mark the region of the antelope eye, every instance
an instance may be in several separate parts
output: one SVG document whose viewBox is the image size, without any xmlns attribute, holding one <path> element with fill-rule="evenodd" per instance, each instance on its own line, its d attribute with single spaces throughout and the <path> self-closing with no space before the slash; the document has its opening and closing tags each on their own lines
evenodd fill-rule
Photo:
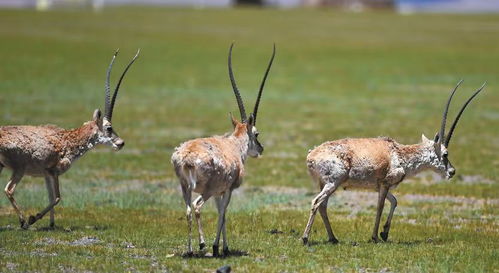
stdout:
<svg viewBox="0 0 499 273">
<path fill-rule="evenodd" d="M 444 152 L 446 153 L 443 153 L 443 157 L 448 157 L 448 152 Z"/>
<path fill-rule="evenodd" d="M 256 138 L 257 137 L 259 136 L 259 132 L 257 132 L 254 134 Z"/>
</svg>

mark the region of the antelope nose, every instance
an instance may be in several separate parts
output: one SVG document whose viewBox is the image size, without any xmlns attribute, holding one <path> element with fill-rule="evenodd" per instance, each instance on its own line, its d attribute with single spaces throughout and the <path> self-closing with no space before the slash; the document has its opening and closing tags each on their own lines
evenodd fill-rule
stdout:
<svg viewBox="0 0 499 273">
<path fill-rule="evenodd" d="M 453 168 L 448 171 L 450 177 L 453 177 L 455 174 L 455 169 Z"/>
<path fill-rule="evenodd" d="M 115 144 L 119 149 L 123 148 L 123 147 L 125 144 L 125 142 L 121 139 L 120 139 L 116 141 Z"/>
</svg>

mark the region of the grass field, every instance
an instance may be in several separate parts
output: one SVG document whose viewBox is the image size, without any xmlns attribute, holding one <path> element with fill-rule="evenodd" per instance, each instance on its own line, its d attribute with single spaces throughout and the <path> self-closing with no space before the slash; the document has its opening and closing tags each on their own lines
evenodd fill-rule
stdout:
<svg viewBox="0 0 499 273">
<path fill-rule="evenodd" d="M 19 228 L 16 216 L 6 197 L 0 198 L 0 271 L 39 272 L 115 272 L 126 271 L 211 272 L 225 264 L 231 265 L 234 272 L 498 272 L 499 264 L 499 92 L 499 15 L 424 15 L 402 16 L 386 12 L 354 14 L 322 10 L 205 10 L 118 8 L 96 13 L 88 11 L 55 11 L 40 13 L 32 11 L 0 10 L 0 125 L 53 123 L 66 128 L 77 127 L 92 117 L 93 110 L 103 105 L 105 70 L 115 48 L 121 49 L 115 65 L 114 80 L 139 47 L 143 53 L 125 79 L 115 110 L 113 126 L 128 144 L 118 154 L 103 146 L 90 152 L 76 163 L 61 179 L 62 202 L 56 209 L 56 230 L 47 230 L 48 218 L 42 220 L 25 232 Z M 372 244 L 369 240 L 375 215 L 376 193 L 339 191 L 329 201 L 329 215 L 340 245 L 329 245 L 321 220 L 316 220 L 309 247 L 302 246 L 300 238 L 307 220 L 310 202 L 317 190 L 307 175 L 304 160 L 309 149 L 327 140 L 349 137 L 390 136 L 403 143 L 417 143 L 424 132 L 429 138 L 437 131 L 443 107 L 449 92 L 459 79 L 465 80 L 452 105 L 451 119 L 468 95 L 487 80 L 487 88 L 471 105 L 459 124 L 450 151 L 450 158 L 457 170 L 456 177 L 447 182 L 430 173 L 406 180 L 394 193 L 399 200 L 388 243 Z M 187 231 L 183 201 L 170 162 L 170 156 L 175 146 L 188 139 L 227 132 L 231 129 L 228 112 L 238 112 L 227 75 L 226 56 L 231 41 L 236 41 L 233 56 L 234 69 L 243 97 L 251 108 L 274 41 L 277 47 L 277 55 L 259 111 L 260 140 L 266 147 L 264 158 L 248 160 L 246 182 L 234 193 L 228 214 L 228 236 L 233 255 L 226 258 L 184 258 Z M 16 193 L 17 201 L 31 215 L 47 204 L 44 180 L 25 177 Z M 216 216 L 214 205 L 210 202 L 204 209 L 204 226 L 210 248 L 215 234 Z M 0 178 L 6 184 L 11 172 L 4 170 Z"/>
</svg>

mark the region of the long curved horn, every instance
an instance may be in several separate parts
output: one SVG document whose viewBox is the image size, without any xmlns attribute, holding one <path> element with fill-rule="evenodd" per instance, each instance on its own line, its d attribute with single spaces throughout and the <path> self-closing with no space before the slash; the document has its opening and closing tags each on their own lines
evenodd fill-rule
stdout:
<svg viewBox="0 0 499 273">
<path fill-rule="evenodd" d="M 275 55 L 275 44 L 274 42 L 273 48 L 273 52 L 269 63 L 264 75 L 264 77 L 261 83 L 259 91 L 256 102 L 255 103 L 253 112 L 254 120 L 254 124 L 256 124 L 256 121 L 258 109 L 262 93 L 268 75 L 274 59 Z"/>
<path fill-rule="evenodd" d="M 461 116 L 464 111 L 469 103 L 483 90 L 486 84 L 485 82 L 466 102 L 462 107 L 459 112 L 454 121 L 450 129 L 444 144 L 446 148 L 447 146 L 448 148 L 449 143 L 454 131 Z"/>
<path fill-rule="evenodd" d="M 118 54 L 119 50 L 118 48 L 115 52 L 109 65 L 106 73 L 105 92 L 105 116 L 107 116 L 109 112 L 110 108 L 110 76 L 112 68 L 113 65 L 116 57 Z"/>
<path fill-rule="evenodd" d="M 241 122 L 245 122 L 247 118 L 245 108 L 239 91 L 236 84 L 233 73 L 231 60 L 232 50 L 234 43 L 232 43 L 230 47 L 228 59 L 228 64 L 229 76 L 232 86 L 236 98 L 240 113 L 241 117 Z"/>
<path fill-rule="evenodd" d="M 110 121 L 111 121 L 114 107 L 117 95 L 122 81 L 125 75 L 130 67 L 134 62 L 139 55 L 140 51 L 140 49 L 138 49 L 137 53 L 126 67 L 119 79 L 119 80 L 115 88 L 112 99 L 111 99 L 109 111 L 106 116 L 106 118 Z"/>
<path fill-rule="evenodd" d="M 456 86 L 451 93 L 446 104 L 443 114 L 441 125 L 438 135 L 438 144 L 440 144 L 444 141 L 446 122 L 447 116 L 449 107 L 454 94 L 457 90 L 457 89 L 461 84 L 463 81 L 464 80 L 460 80 L 457 84 Z"/>
</svg>

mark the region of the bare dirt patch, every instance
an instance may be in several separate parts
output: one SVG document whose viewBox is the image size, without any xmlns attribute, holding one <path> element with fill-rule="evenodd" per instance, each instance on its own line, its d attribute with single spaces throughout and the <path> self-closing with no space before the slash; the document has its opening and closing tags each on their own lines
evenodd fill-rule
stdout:
<svg viewBox="0 0 499 273">
<path fill-rule="evenodd" d="M 86 246 L 95 244 L 103 242 L 101 240 L 94 236 L 86 236 L 79 239 L 73 241 L 69 243 L 69 245 L 76 246 Z"/>
<path fill-rule="evenodd" d="M 415 176 L 407 179 L 408 182 L 415 183 L 419 183 L 425 185 L 431 185 L 440 183 L 444 183 L 447 181 L 439 175 L 433 172 L 424 172 L 418 174 Z M 486 178 L 480 175 L 457 175 L 453 180 L 456 184 L 467 185 L 486 184 L 488 185 L 496 183 L 496 181 Z"/>
<path fill-rule="evenodd" d="M 458 182 L 461 184 L 471 185 L 478 184 L 486 184 L 490 185 L 495 183 L 496 181 L 486 178 L 480 175 L 462 175 L 458 176 Z"/>
<path fill-rule="evenodd" d="M 61 245 L 82 246 L 87 246 L 103 242 L 98 238 L 94 236 L 85 236 L 81 238 L 70 242 L 67 241 L 63 241 L 52 238 L 45 237 L 35 242 L 36 245 Z"/>
<path fill-rule="evenodd" d="M 499 199 L 485 199 L 469 197 L 445 196 L 437 196 L 425 194 L 407 194 L 403 195 L 396 195 L 398 201 L 397 214 L 408 215 L 418 214 L 417 207 L 427 204 L 445 204 L 450 214 L 478 211 L 490 206 L 499 206 Z M 329 198 L 329 207 L 335 210 L 348 213 L 348 217 L 353 217 L 361 213 L 370 213 L 376 208 L 378 195 L 376 192 L 366 191 L 352 191 L 338 190 Z M 281 204 L 272 204 L 273 209 L 308 209 L 312 200 L 319 192 L 311 192 L 304 188 L 281 187 L 267 186 L 269 187 L 250 188 L 245 194 L 241 194 L 244 199 L 247 194 L 257 192 L 260 194 L 286 194 L 290 200 Z M 389 206 L 388 200 L 385 206 Z"/>
<path fill-rule="evenodd" d="M 457 203 L 469 206 L 477 206 L 481 207 L 485 205 L 499 205 L 499 199 L 482 199 L 470 197 L 443 196 L 437 196 L 421 194 L 407 194 L 400 197 L 404 199 L 414 203 L 428 202 L 433 203 Z"/>
<path fill-rule="evenodd" d="M 62 244 L 66 244 L 66 242 L 54 239 L 55 238 L 43 238 L 40 240 L 35 242 L 36 245 L 47 245 Z"/>
</svg>

